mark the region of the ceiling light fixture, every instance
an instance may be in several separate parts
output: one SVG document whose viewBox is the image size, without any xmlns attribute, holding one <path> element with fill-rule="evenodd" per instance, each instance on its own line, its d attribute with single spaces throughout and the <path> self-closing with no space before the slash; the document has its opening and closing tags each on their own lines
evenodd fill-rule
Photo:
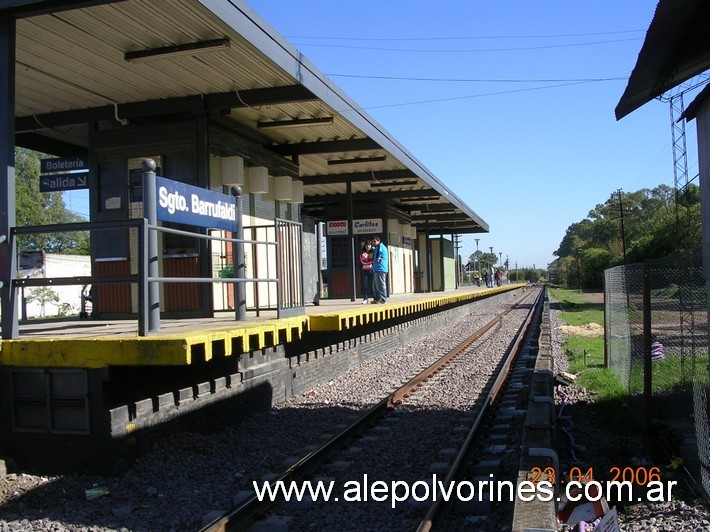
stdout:
<svg viewBox="0 0 710 532">
<path fill-rule="evenodd" d="M 193 55 L 205 52 L 224 50 L 230 48 L 230 41 L 227 37 L 220 39 L 216 39 L 176 45 L 171 45 L 157 48 L 128 52 L 124 52 L 124 61 L 136 63 L 187 55 Z"/>
<path fill-rule="evenodd" d="M 291 127 L 316 126 L 322 124 L 333 124 L 333 116 L 324 116 L 317 118 L 295 118 L 292 120 L 274 120 L 270 122 L 257 122 L 256 125 L 259 129 L 266 129 L 272 127 L 280 127 L 278 128 Z"/>
<path fill-rule="evenodd" d="M 386 156 L 380 156 L 376 157 L 359 158 L 343 159 L 336 159 L 328 161 L 328 165 L 353 164 L 386 161 Z"/>
<path fill-rule="evenodd" d="M 419 182 L 415 180 L 406 180 L 408 181 L 390 182 L 370 182 L 369 185 L 372 188 L 384 187 L 405 186 L 410 186 L 419 184 Z"/>
<path fill-rule="evenodd" d="M 334 119 L 333 117 L 318 117 L 316 118 L 306 118 L 274 121 L 262 122 L 257 122 L 257 128 L 263 129 L 266 128 L 280 128 L 299 127 L 315 125 L 328 124 L 332 123 Z"/>
</svg>

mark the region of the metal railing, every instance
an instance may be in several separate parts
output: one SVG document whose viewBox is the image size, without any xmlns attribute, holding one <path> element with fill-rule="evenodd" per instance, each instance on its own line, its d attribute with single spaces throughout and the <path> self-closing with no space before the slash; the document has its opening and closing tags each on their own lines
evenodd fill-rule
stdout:
<svg viewBox="0 0 710 532">
<path fill-rule="evenodd" d="M 664 423 L 681 427 L 694 427 L 695 433 L 684 436 L 697 438 L 703 488 L 706 495 L 710 495 L 710 449 L 705 442 L 710 431 L 710 367 L 708 357 L 708 318 L 707 283 L 698 259 L 672 258 L 657 261 L 616 267 L 605 271 L 605 345 L 607 366 L 618 378 L 632 399 L 631 403 L 648 424 L 658 420 Z"/>
<path fill-rule="evenodd" d="M 133 274 L 105 276 L 83 276 L 40 278 L 18 278 L 12 280 L 12 295 L 19 288 L 51 286 L 119 284 L 137 284 L 138 336 L 144 336 L 160 329 L 159 316 L 151 315 L 151 309 L 159 308 L 159 297 L 151 297 L 150 283 L 220 283 L 249 285 L 270 284 L 275 286 L 277 318 L 304 313 L 303 290 L 301 278 L 302 225 L 296 222 L 277 219 L 272 227 L 274 231 L 274 240 L 249 240 L 202 234 L 149 224 L 145 217 L 123 221 L 75 223 L 40 226 L 14 227 L 10 232 L 10 247 L 15 250 L 15 239 L 21 235 L 72 232 L 93 232 L 120 229 L 136 230 L 137 234 L 137 272 Z M 270 256 L 276 263 L 274 267 L 267 266 L 268 275 L 264 277 L 245 276 L 241 277 L 173 277 L 149 275 L 148 239 L 150 231 L 166 233 L 213 241 L 218 241 L 227 245 L 242 244 L 253 250 L 260 248 L 273 251 L 259 252 L 253 251 L 254 260 L 271 261 Z M 12 297 L 12 317 L 2 316 L 3 338 L 16 338 L 17 297 Z M 260 299 L 257 295 L 252 298 L 254 310 L 275 309 L 272 300 L 267 299 L 266 306 L 260 305 Z M 255 287 L 252 293 L 259 294 Z M 235 307 L 239 305 L 240 301 L 235 301 Z M 240 319 L 238 313 L 234 319 Z M 291 286 L 297 282 L 299 286 Z"/>
</svg>

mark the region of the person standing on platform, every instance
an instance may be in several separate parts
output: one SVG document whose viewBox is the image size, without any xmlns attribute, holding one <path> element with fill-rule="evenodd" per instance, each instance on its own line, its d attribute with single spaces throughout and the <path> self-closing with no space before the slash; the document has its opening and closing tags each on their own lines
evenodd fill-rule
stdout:
<svg viewBox="0 0 710 532">
<path fill-rule="evenodd" d="M 372 241 L 374 256 L 373 268 L 374 274 L 374 296 L 373 303 L 386 303 L 388 294 L 387 293 L 388 256 L 388 252 L 387 248 L 381 241 L 380 236 L 374 236 Z"/>
<path fill-rule="evenodd" d="M 374 297 L 373 286 L 374 273 L 373 270 L 374 255 L 372 247 L 372 243 L 368 240 L 363 245 L 360 254 L 360 261 L 362 265 L 361 282 L 361 288 L 363 296 L 362 304 L 368 304 L 368 296 Z"/>
</svg>

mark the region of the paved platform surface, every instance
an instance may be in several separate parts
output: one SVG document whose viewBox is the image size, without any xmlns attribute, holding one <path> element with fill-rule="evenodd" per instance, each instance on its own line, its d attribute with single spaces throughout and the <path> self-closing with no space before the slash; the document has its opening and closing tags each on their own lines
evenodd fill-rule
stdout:
<svg viewBox="0 0 710 532">
<path fill-rule="evenodd" d="M 336 299 L 321 300 L 319 305 L 307 305 L 303 315 L 278 319 L 274 310 L 258 314 L 249 311 L 245 320 L 236 321 L 230 312 L 213 318 L 181 319 L 161 319 L 160 330 L 143 337 L 137 336 L 138 320 L 112 320 L 108 321 L 71 319 L 59 320 L 38 320 L 19 324 L 20 338 L 0 342 L 0 365 L 39 367 L 83 367 L 96 368 L 111 365 L 188 365 L 197 360 L 208 360 L 217 354 L 227 356 L 270 347 L 298 339 L 306 331 L 333 332 L 456 303 L 474 300 L 497 292 L 520 288 L 521 285 L 506 285 L 496 288 L 465 286 L 452 291 L 393 295 L 385 304 L 362 304 L 362 300 Z"/>
</svg>

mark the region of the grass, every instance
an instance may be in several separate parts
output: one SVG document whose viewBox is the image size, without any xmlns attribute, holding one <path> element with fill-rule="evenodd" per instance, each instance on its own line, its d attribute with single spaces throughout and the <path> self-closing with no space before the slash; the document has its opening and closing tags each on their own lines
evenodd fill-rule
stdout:
<svg viewBox="0 0 710 532">
<path fill-rule="evenodd" d="M 569 361 L 569 372 L 579 375 L 574 385 L 596 392 L 597 398 L 589 403 L 574 405 L 586 411 L 586 420 L 592 420 L 600 433 L 609 435 L 609 441 L 614 443 L 606 450 L 611 460 L 620 464 L 631 457 L 649 456 L 652 463 L 662 465 L 669 463 L 676 457 L 682 456 L 678 448 L 684 436 L 661 423 L 645 424 L 642 416 L 644 409 L 640 402 L 641 393 L 630 396 L 615 374 L 604 366 L 604 338 L 568 334 L 563 350 Z M 656 415 L 660 408 L 672 413 L 692 411 L 692 396 L 681 390 L 683 375 L 692 370 L 705 372 L 708 362 L 708 355 L 696 355 L 692 361 L 686 361 L 682 367 L 680 353 L 670 346 L 665 346 L 664 353 L 665 359 L 652 361 L 652 379 L 654 404 L 652 412 Z M 589 295 L 571 290 L 552 289 L 549 296 L 559 302 L 561 320 L 569 325 L 603 324 L 604 314 L 603 305 L 590 302 Z M 697 486 L 686 480 L 682 482 L 681 492 L 676 491 L 674 497 L 688 497 L 694 500 L 698 495 Z M 643 390 L 643 374 L 639 364 L 632 364 L 631 379 L 631 389 Z M 681 478 L 671 469 L 664 468 L 664 474 L 671 478 Z M 630 442 L 619 446 L 618 442 Z"/>
<path fill-rule="evenodd" d="M 577 326 L 593 323 L 603 325 L 603 303 L 594 303 L 589 301 L 584 292 L 580 292 L 573 290 L 568 290 L 554 289 L 550 291 L 552 295 L 557 300 L 561 310 L 563 311 L 562 318 L 568 325 Z"/>
<path fill-rule="evenodd" d="M 563 348 L 569 362 L 569 373 L 578 374 L 576 385 L 594 391 L 598 396 L 598 414 L 608 428 L 612 428 L 619 433 L 632 433 L 638 430 L 638 421 L 627 407 L 628 395 L 618 379 L 604 364 L 604 339 L 600 337 L 592 337 L 569 334 Z M 552 289 L 550 292 L 551 298 L 557 300 L 561 310 L 560 319 L 568 325 L 580 326 L 592 323 L 604 325 L 603 303 L 590 302 L 587 294 L 573 290 Z"/>
<path fill-rule="evenodd" d="M 563 347 L 570 363 L 569 373 L 581 374 L 577 382 L 581 385 L 598 393 L 601 400 L 614 399 L 627 395 L 617 378 L 604 366 L 604 339 L 570 334 Z M 549 294 L 557 301 L 562 312 L 559 318 L 567 324 L 573 326 L 580 326 L 591 323 L 604 324 L 603 303 L 589 302 L 589 294 L 575 290 L 552 289 Z M 684 384 L 683 373 L 688 373 L 689 367 L 681 368 L 681 355 L 666 347 L 665 360 L 652 361 L 652 382 L 654 395 L 672 392 Z M 643 390 L 643 377 L 642 373 L 632 371 L 630 387 L 635 390 Z M 696 355 L 692 362 L 686 361 L 686 365 L 693 362 L 698 370 L 706 367 L 708 363 L 707 355 Z M 634 369 L 642 369 L 637 364 Z"/>
<path fill-rule="evenodd" d="M 689 385 L 688 380 L 692 381 L 691 375 L 695 372 L 705 371 L 708 364 L 708 355 L 696 355 L 690 359 L 683 360 L 679 352 L 667 349 L 664 354 L 666 359 L 652 361 L 652 392 L 654 396 L 679 392 L 684 392 Z M 637 371 L 631 373 L 631 389 L 636 390 L 643 390 L 643 374 L 641 366 L 637 366 Z"/>
</svg>

